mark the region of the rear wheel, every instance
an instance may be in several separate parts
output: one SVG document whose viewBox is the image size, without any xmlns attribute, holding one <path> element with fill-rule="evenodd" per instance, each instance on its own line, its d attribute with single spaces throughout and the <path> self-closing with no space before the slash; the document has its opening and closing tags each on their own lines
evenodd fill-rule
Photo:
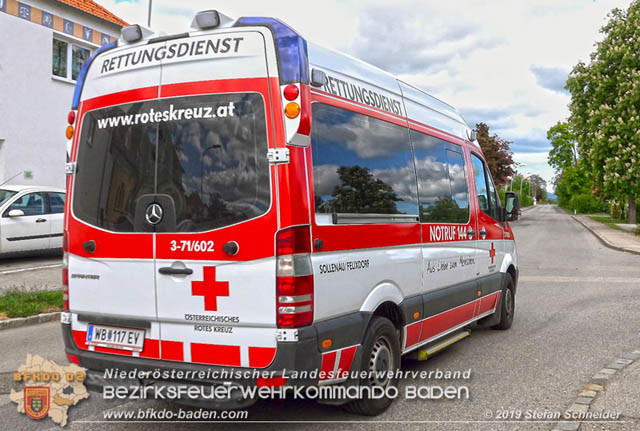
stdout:
<svg viewBox="0 0 640 431">
<path fill-rule="evenodd" d="M 396 371 L 400 368 L 400 346 L 396 329 L 389 319 L 379 316 L 374 316 L 371 320 L 363 341 L 360 367 L 359 372 L 365 372 L 366 377 L 360 377 L 359 386 L 372 388 L 372 394 L 384 391 L 388 391 L 392 394 L 396 393 L 398 380 Z M 391 404 L 394 398 L 385 396 L 380 398 L 369 397 L 367 389 L 363 389 L 364 397 L 346 404 L 345 409 L 349 412 L 362 415 L 373 416 L 383 413 Z"/>
<path fill-rule="evenodd" d="M 507 280 L 502 292 L 502 296 L 500 313 L 500 323 L 491 327 L 494 329 L 503 330 L 509 329 L 512 325 L 514 317 L 515 307 L 514 282 L 510 274 L 506 274 Z"/>
</svg>

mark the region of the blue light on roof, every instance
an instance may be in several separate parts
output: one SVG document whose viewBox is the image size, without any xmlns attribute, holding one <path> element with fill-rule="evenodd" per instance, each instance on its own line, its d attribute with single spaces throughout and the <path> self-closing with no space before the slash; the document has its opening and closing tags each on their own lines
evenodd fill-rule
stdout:
<svg viewBox="0 0 640 431">
<path fill-rule="evenodd" d="M 236 26 L 266 26 L 274 33 L 276 45 L 276 50 L 278 54 L 278 61 L 280 77 L 280 82 L 283 84 L 298 82 L 309 84 L 309 72 L 306 40 L 299 35 L 292 29 L 278 20 L 273 18 L 255 17 L 242 17 L 237 21 Z"/>
<path fill-rule="evenodd" d="M 113 48 L 117 46 L 117 41 L 113 41 L 109 43 L 104 45 L 103 45 L 96 50 L 91 56 L 83 65 L 79 73 L 76 84 L 72 104 L 71 109 L 77 109 L 79 105 L 80 98 L 82 91 L 85 79 L 89 68 L 96 56 L 103 52 Z"/>
</svg>

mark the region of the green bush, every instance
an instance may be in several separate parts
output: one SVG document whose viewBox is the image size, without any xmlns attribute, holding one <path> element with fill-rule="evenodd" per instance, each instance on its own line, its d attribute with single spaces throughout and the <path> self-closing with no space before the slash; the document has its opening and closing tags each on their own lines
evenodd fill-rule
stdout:
<svg viewBox="0 0 640 431">
<path fill-rule="evenodd" d="M 607 212 L 607 203 L 594 196 L 590 194 L 579 194 L 571 197 L 568 205 L 570 210 L 575 210 L 580 213 L 592 213 Z"/>
<path fill-rule="evenodd" d="M 520 200 L 520 207 L 522 208 L 533 205 L 533 199 L 531 196 L 523 194 L 519 196 Z M 499 197 L 500 198 L 503 208 L 505 205 L 505 196 L 506 192 L 503 188 L 498 191 Z"/>
</svg>

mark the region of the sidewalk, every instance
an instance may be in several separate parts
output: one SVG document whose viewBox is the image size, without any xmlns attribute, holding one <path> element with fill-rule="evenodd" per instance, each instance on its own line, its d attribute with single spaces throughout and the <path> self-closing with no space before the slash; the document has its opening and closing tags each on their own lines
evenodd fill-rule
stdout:
<svg viewBox="0 0 640 431">
<path fill-rule="evenodd" d="M 640 349 L 626 354 L 612 362 L 592 377 L 592 382 L 584 386 L 575 401 L 567 410 L 572 415 L 581 413 L 583 419 L 565 420 L 558 422 L 553 431 L 599 431 L 603 430 L 612 431 L 630 431 L 640 429 L 640 404 L 637 399 L 638 389 L 640 382 Z"/>
<path fill-rule="evenodd" d="M 640 430 L 640 403 L 638 403 L 638 389 L 640 385 L 640 348 L 616 360 L 612 358 L 612 363 L 592 377 L 593 383 L 584 387 L 576 402 L 569 410 L 619 414 L 618 423 L 578 422 L 570 422 L 558 423 L 555 429 L 562 430 L 586 430 L 590 431 L 611 430 Z M 595 235 L 602 243 L 611 248 L 640 255 L 640 237 L 613 229 L 584 215 L 571 216 Z"/>
<path fill-rule="evenodd" d="M 633 234 L 616 230 L 609 227 L 584 215 L 571 216 L 589 230 L 597 237 L 608 247 L 621 251 L 623 251 L 640 255 L 640 237 Z"/>
<path fill-rule="evenodd" d="M 609 384 L 605 386 L 605 389 L 590 406 L 590 411 L 597 412 L 608 412 L 620 414 L 619 420 L 625 423 L 615 424 L 605 424 L 583 423 L 580 430 L 597 431 L 602 430 L 604 424 L 608 430 L 636 430 L 640 429 L 640 404 L 638 401 L 638 386 L 640 383 L 640 361 L 636 360 L 633 364 L 618 372 Z"/>
</svg>

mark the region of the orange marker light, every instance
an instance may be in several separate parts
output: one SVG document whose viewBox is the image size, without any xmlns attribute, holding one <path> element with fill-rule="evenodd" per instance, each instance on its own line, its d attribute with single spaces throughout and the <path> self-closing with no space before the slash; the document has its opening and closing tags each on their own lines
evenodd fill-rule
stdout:
<svg viewBox="0 0 640 431">
<path fill-rule="evenodd" d="M 66 129 L 66 130 L 65 134 L 67 139 L 71 139 L 73 135 L 74 130 L 73 126 L 69 125 Z"/>
<path fill-rule="evenodd" d="M 482 291 L 480 290 L 477 291 L 477 295 L 479 298 L 482 294 Z"/>
<path fill-rule="evenodd" d="M 332 340 L 330 339 L 326 339 L 322 341 L 321 345 L 323 349 L 324 349 L 328 348 L 332 346 Z"/>
<path fill-rule="evenodd" d="M 286 104 L 285 110 L 285 114 L 288 118 L 292 119 L 297 117 L 300 113 L 300 107 L 297 103 L 293 102 Z"/>
<path fill-rule="evenodd" d="M 414 312 L 413 317 L 414 319 L 418 319 L 420 314 L 418 313 L 420 312 Z"/>
</svg>

